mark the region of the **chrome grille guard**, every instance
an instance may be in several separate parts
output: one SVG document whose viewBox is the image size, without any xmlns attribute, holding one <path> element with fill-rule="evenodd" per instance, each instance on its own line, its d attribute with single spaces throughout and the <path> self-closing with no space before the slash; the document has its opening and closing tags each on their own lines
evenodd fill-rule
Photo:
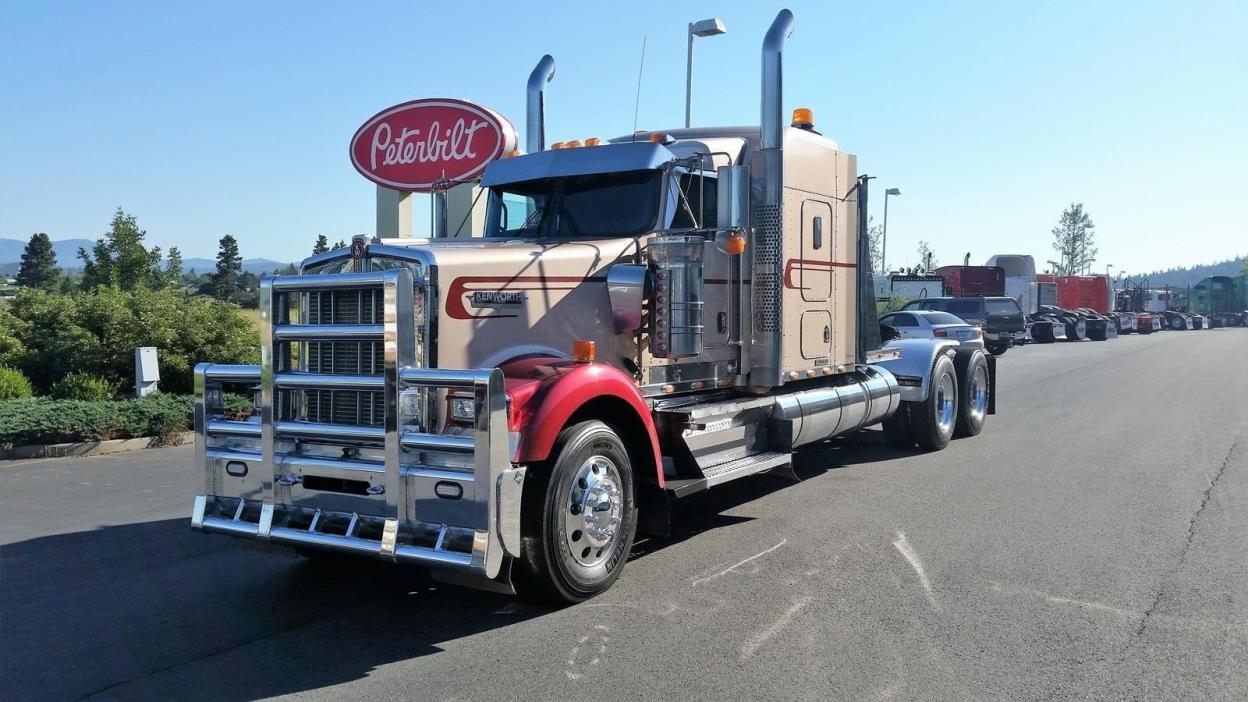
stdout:
<svg viewBox="0 0 1248 702">
<path fill-rule="evenodd" d="M 413 367 L 412 273 L 404 268 L 376 272 L 265 277 L 260 288 L 261 365 L 199 364 L 195 370 L 195 450 L 197 467 L 205 477 L 203 493 L 195 498 L 192 528 L 309 548 L 336 550 L 458 570 L 492 579 L 499 576 L 505 555 L 519 556 L 519 506 L 525 469 L 511 464 L 504 379 L 499 369 L 429 369 Z M 379 390 L 383 393 L 384 419 L 382 426 L 336 424 L 277 419 L 274 410 L 275 392 L 285 389 Z M 290 324 L 287 295 L 307 290 L 380 288 L 383 298 L 382 324 Z M 350 338 L 382 342 L 384 364 L 380 376 L 306 373 L 292 370 L 286 343 L 302 341 L 332 341 Z M 473 426 L 458 434 L 435 434 L 403 415 L 403 391 L 471 391 L 476 405 Z M 315 489 L 305 489 L 304 481 L 322 486 L 328 481 L 351 481 L 369 488 L 352 498 L 365 507 L 350 511 L 336 511 L 317 506 Z M 227 419 L 223 413 L 223 385 L 259 384 L 259 421 Z M 327 444 L 344 447 L 340 457 L 303 449 Z M 456 457 L 455 466 L 430 464 L 429 457 Z M 247 482 L 252 467 L 259 473 Z"/>
</svg>

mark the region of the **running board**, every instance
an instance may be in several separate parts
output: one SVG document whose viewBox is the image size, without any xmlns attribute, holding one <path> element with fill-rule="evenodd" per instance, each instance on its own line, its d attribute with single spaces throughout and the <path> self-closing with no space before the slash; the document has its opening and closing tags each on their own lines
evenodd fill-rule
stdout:
<svg viewBox="0 0 1248 702">
<path fill-rule="evenodd" d="M 666 481 L 666 491 L 674 497 L 680 498 L 705 490 L 717 485 L 741 478 L 772 470 L 778 467 L 791 465 L 792 454 L 785 452 L 765 452 L 758 454 L 736 459 L 703 469 L 703 477 L 688 479 L 670 479 Z"/>
</svg>

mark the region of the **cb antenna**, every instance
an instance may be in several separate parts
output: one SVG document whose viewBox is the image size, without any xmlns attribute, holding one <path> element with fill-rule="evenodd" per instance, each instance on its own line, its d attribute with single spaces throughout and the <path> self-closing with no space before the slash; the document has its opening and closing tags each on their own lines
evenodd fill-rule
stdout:
<svg viewBox="0 0 1248 702">
<path fill-rule="evenodd" d="M 637 84 L 637 88 L 635 102 L 634 120 L 632 140 L 635 144 L 637 129 L 639 110 L 641 85 L 644 68 L 644 63 L 647 37 L 643 34 L 643 39 Z"/>
</svg>

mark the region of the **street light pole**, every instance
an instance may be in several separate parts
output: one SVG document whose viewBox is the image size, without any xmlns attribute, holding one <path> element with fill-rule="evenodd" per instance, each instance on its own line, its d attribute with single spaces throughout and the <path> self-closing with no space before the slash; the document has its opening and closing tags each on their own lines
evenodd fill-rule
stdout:
<svg viewBox="0 0 1248 702">
<path fill-rule="evenodd" d="M 881 265 L 883 274 L 887 274 L 889 270 L 887 265 L 886 252 L 887 237 L 888 207 L 889 197 L 900 195 L 901 191 L 897 188 L 890 188 L 885 191 L 885 201 L 881 251 Z"/>
<path fill-rule="evenodd" d="M 689 23 L 687 37 L 687 70 L 685 116 L 685 128 L 689 128 L 691 124 L 691 105 L 694 38 L 718 35 L 726 33 L 726 28 L 723 22 L 716 17 Z"/>
</svg>

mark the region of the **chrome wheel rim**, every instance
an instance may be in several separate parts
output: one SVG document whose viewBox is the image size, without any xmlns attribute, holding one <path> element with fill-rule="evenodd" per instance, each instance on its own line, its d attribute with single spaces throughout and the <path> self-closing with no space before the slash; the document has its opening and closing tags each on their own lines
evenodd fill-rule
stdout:
<svg viewBox="0 0 1248 702">
<path fill-rule="evenodd" d="M 976 367 L 972 380 L 972 387 L 971 418 L 977 423 L 983 420 L 985 416 L 988 397 L 988 381 L 986 368 L 982 365 Z"/>
<path fill-rule="evenodd" d="M 582 464 L 573 477 L 567 499 L 561 511 L 561 524 L 565 545 L 571 558 L 582 567 L 591 568 L 600 565 L 610 557 L 619 536 L 623 513 L 623 499 L 619 469 L 613 461 L 603 455 L 592 455 Z"/>
<path fill-rule="evenodd" d="M 955 383 L 952 374 L 944 373 L 941 377 L 936 389 L 936 413 L 937 423 L 942 433 L 951 433 L 956 411 Z"/>
</svg>

